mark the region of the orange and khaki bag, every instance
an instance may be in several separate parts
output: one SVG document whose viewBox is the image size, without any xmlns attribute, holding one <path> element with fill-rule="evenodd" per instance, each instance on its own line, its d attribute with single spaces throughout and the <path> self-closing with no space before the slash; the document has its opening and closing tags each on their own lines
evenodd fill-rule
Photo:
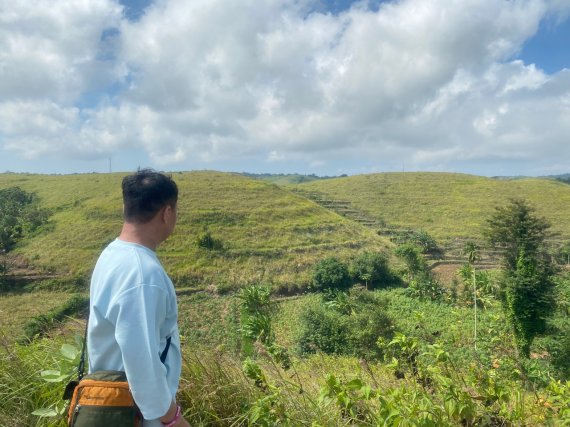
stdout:
<svg viewBox="0 0 570 427">
<path fill-rule="evenodd" d="M 130 390 L 125 372 L 121 371 L 101 370 L 84 376 L 88 324 L 86 324 L 82 351 L 77 371 L 78 375 L 77 381 L 70 381 L 65 388 L 63 399 L 67 400 L 71 399 L 68 414 L 68 426 L 73 427 L 138 427 L 142 425 L 142 415 L 134 400 Z M 161 362 L 165 363 L 172 337 L 167 337 L 166 346 L 160 355 Z"/>
<path fill-rule="evenodd" d="M 120 371 L 97 371 L 82 378 L 74 389 L 68 413 L 68 425 L 74 427 L 84 427 L 141 426 L 142 417 L 134 401 L 127 382 L 125 373 Z"/>
</svg>

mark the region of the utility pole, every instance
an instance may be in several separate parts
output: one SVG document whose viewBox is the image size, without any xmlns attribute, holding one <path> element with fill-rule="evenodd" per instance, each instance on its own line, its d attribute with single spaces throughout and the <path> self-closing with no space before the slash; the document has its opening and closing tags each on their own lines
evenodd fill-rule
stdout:
<svg viewBox="0 0 570 427">
<path fill-rule="evenodd" d="M 112 159 L 110 155 L 108 159 L 109 163 L 109 173 L 112 173 Z"/>
</svg>

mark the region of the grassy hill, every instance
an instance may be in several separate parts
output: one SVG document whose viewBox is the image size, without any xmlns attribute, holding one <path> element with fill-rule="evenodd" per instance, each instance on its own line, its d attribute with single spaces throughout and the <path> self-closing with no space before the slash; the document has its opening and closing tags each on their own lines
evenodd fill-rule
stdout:
<svg viewBox="0 0 570 427">
<path fill-rule="evenodd" d="M 379 174 L 363 175 L 318 181 L 286 187 L 296 190 L 301 194 L 339 205 L 349 204 L 351 208 L 382 224 L 404 229 L 423 229 L 440 241 L 449 241 L 455 238 L 476 238 L 480 236 L 486 220 L 492 213 L 495 207 L 504 205 L 509 198 L 525 198 L 535 207 L 539 215 L 545 216 L 552 223 L 552 231 L 559 233 L 561 239 L 570 239 L 570 186 L 553 180 L 541 179 L 498 180 L 470 175 L 449 173 L 383 173 Z"/>
<path fill-rule="evenodd" d="M 272 184 L 234 174 L 210 172 L 173 173 L 180 189 L 179 220 L 175 234 L 159 248 L 159 256 L 179 286 L 205 287 L 213 285 L 225 290 L 251 282 L 271 283 L 286 290 L 306 285 L 313 263 L 326 256 L 348 257 L 360 250 L 380 250 L 389 244 L 373 232 L 309 201 Z M 84 278 L 88 276 L 101 249 L 118 235 L 122 222 L 120 184 L 123 174 L 91 174 L 58 176 L 13 174 L 2 174 L 0 178 L 0 188 L 17 186 L 38 195 L 40 204 L 53 212 L 48 225 L 40 232 L 20 242 L 14 252 L 27 260 L 31 268 L 67 276 Z M 195 243 L 197 236 L 207 230 L 223 244 L 223 250 L 209 250 L 198 248 Z"/>
</svg>

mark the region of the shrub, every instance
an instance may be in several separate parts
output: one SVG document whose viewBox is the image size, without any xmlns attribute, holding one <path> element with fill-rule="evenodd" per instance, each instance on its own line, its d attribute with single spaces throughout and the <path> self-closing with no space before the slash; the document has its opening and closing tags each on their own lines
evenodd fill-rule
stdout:
<svg viewBox="0 0 570 427">
<path fill-rule="evenodd" d="M 555 319 L 550 326 L 550 334 L 545 340 L 545 346 L 557 375 L 559 378 L 567 380 L 570 379 L 570 319 L 560 317 Z"/>
<path fill-rule="evenodd" d="M 376 344 L 379 338 L 390 339 L 393 332 L 392 322 L 385 312 L 386 303 L 375 294 L 355 289 L 348 294 L 338 293 L 335 298 L 331 299 L 331 295 L 307 309 L 301 316 L 302 331 L 297 343 L 301 354 L 313 353 L 320 351 L 328 354 L 351 355 L 368 359 L 379 359 L 382 355 L 382 350 Z"/>
<path fill-rule="evenodd" d="M 419 247 L 422 253 L 425 254 L 441 255 L 442 253 L 441 249 L 439 248 L 435 239 L 429 234 L 425 231 L 421 230 L 413 232 L 410 238 L 410 242 Z"/>
<path fill-rule="evenodd" d="M 198 235 L 195 242 L 197 247 L 204 249 L 211 250 L 219 250 L 223 249 L 223 245 L 220 239 L 216 239 L 212 236 L 210 231 L 207 230 L 202 233 Z"/>
<path fill-rule="evenodd" d="M 395 281 L 395 278 L 390 270 L 386 256 L 380 253 L 364 252 L 356 257 L 353 261 L 350 267 L 350 273 L 354 281 L 361 280 L 365 282 L 367 288 L 378 288 L 385 287 Z"/>
<path fill-rule="evenodd" d="M 570 380 L 570 297 L 570 276 L 557 278 L 556 287 L 556 311 L 549 322 L 548 329 L 548 335 L 544 339 L 544 346 L 550 356 L 550 359 L 557 374 L 561 379 Z"/>
<path fill-rule="evenodd" d="M 442 301 L 445 295 L 445 291 L 443 287 L 437 280 L 432 277 L 428 275 L 421 275 L 411 280 L 409 287 L 407 290 L 410 295 L 422 299 L 428 299 L 434 301 Z"/>
<path fill-rule="evenodd" d="M 0 189 L 0 249 L 8 252 L 21 237 L 34 232 L 47 222 L 50 212 L 45 209 L 39 208 L 35 194 L 26 192 L 18 187 L 11 187 L 13 188 Z"/>
<path fill-rule="evenodd" d="M 333 257 L 329 257 L 318 262 L 313 269 L 312 284 L 313 288 L 317 290 L 335 289 L 342 290 L 347 289 L 351 286 L 350 276 L 346 265 Z"/>
<path fill-rule="evenodd" d="M 427 266 L 425 261 L 421 254 L 420 250 L 417 246 L 408 243 L 398 246 L 395 250 L 395 255 L 403 260 L 404 264 L 405 263 L 408 274 L 410 280 L 417 275 L 425 273 L 427 270 Z"/>
</svg>

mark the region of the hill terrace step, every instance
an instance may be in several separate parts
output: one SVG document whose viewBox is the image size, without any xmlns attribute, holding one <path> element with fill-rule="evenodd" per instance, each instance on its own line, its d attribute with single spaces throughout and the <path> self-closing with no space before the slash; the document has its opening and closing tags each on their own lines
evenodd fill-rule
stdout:
<svg viewBox="0 0 570 427">
<path fill-rule="evenodd" d="M 465 260 L 452 259 L 448 260 L 440 260 L 429 264 L 429 269 L 433 269 L 439 266 L 446 265 L 457 265 L 459 269 L 461 266 L 465 264 Z M 475 270 L 486 270 L 499 268 L 501 264 L 489 263 L 475 263 Z"/>
<path fill-rule="evenodd" d="M 297 194 L 313 201 L 321 206 L 338 214 L 359 223 L 364 226 L 371 228 L 377 228 L 379 225 L 378 221 L 373 218 L 369 217 L 363 212 L 353 207 L 351 202 L 346 200 L 330 199 L 326 195 L 316 192 L 309 192 L 299 189 L 294 189 L 293 192 Z"/>
<path fill-rule="evenodd" d="M 319 200 L 319 203 L 324 204 L 322 205 L 338 206 L 338 207 L 343 206 L 350 206 L 351 204 L 352 203 L 348 201 L 328 200 Z"/>
</svg>

